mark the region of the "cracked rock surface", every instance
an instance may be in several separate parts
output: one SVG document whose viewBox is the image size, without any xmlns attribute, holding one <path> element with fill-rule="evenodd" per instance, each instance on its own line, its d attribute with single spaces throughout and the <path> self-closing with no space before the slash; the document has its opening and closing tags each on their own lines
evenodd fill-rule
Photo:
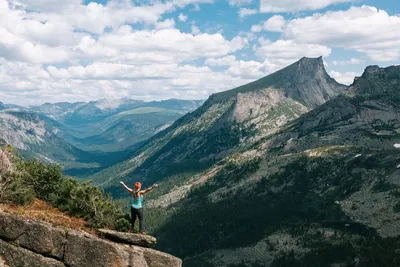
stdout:
<svg viewBox="0 0 400 267">
<path fill-rule="evenodd" d="M 125 233 L 111 230 L 107 229 L 98 229 L 98 232 L 103 236 L 108 239 L 112 241 L 134 245 L 151 248 L 152 247 L 156 244 L 156 238 L 152 236 L 146 235 L 142 235 L 131 233 Z"/>
<path fill-rule="evenodd" d="M 104 267 L 109 266 L 128 267 L 132 266 L 139 267 L 182 267 L 182 261 L 174 256 L 148 248 L 125 244 L 116 243 L 109 240 L 102 239 L 88 233 L 65 228 L 58 228 L 53 226 L 49 223 L 33 220 L 29 220 L 19 215 L 0 212 L 0 266 L 18 267 L 31 266 L 51 267 L 56 266 L 71 266 L 78 267 L 93 266 Z"/>
</svg>

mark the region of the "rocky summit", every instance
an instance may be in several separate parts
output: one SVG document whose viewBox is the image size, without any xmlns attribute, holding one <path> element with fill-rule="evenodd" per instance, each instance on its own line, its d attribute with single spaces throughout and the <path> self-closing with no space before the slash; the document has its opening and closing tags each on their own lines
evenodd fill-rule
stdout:
<svg viewBox="0 0 400 267">
<path fill-rule="evenodd" d="M 64 228 L 55 227 L 48 223 L 34 220 L 29 220 L 21 216 L 6 213 L 0 211 L 0 266 L 19 267 L 29 267 L 33 266 L 48 267 L 60 267 L 65 266 L 86 267 L 90 266 L 103 267 L 125 267 L 131 266 L 144 267 L 182 267 L 182 261 L 176 257 L 148 248 L 113 242 L 106 240 L 85 232 Z"/>
<path fill-rule="evenodd" d="M 209 100 L 218 101 L 225 101 L 230 98 L 234 97 L 239 93 L 244 94 L 248 92 L 252 92 L 269 88 L 276 89 L 284 94 L 285 96 L 301 103 L 308 108 L 314 108 L 324 103 L 334 97 L 344 92 L 347 88 L 347 86 L 340 84 L 328 75 L 325 69 L 322 57 L 316 58 L 307 58 L 305 57 L 287 67 L 263 78 L 256 81 L 222 93 L 212 95 Z"/>
</svg>

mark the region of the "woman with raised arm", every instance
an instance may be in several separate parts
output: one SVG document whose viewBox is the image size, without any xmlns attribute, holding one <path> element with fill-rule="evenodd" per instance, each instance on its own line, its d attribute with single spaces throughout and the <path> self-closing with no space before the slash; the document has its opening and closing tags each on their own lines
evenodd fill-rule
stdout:
<svg viewBox="0 0 400 267">
<path fill-rule="evenodd" d="M 143 223 L 143 196 L 154 189 L 158 187 L 158 184 L 155 184 L 147 189 L 143 190 L 141 190 L 141 186 L 142 186 L 140 182 L 136 182 L 135 185 L 135 190 L 132 189 L 125 185 L 125 183 L 121 181 L 120 183 L 125 187 L 127 191 L 129 191 L 133 198 L 132 202 L 131 203 L 131 227 L 129 231 L 130 232 L 134 231 L 134 226 L 136 219 L 137 216 L 139 220 L 139 233 L 145 235 Z"/>
</svg>

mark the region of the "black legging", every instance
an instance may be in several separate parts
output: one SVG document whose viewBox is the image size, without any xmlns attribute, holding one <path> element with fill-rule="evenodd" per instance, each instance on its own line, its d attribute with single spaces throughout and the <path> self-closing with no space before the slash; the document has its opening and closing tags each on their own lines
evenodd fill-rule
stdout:
<svg viewBox="0 0 400 267">
<path fill-rule="evenodd" d="M 131 207 L 131 229 L 134 230 L 135 220 L 136 222 L 136 217 L 140 218 L 139 219 L 139 232 L 144 232 L 143 227 L 143 208 L 137 209 Z"/>
</svg>

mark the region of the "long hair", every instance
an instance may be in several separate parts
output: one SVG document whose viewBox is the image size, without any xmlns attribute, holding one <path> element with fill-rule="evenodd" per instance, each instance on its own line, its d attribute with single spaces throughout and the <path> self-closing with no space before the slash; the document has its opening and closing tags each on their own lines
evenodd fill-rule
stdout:
<svg viewBox="0 0 400 267">
<path fill-rule="evenodd" d="M 141 186 L 142 186 L 140 182 L 136 182 L 135 185 L 135 191 L 133 195 L 135 199 L 139 197 L 138 193 L 140 192 Z"/>
</svg>

